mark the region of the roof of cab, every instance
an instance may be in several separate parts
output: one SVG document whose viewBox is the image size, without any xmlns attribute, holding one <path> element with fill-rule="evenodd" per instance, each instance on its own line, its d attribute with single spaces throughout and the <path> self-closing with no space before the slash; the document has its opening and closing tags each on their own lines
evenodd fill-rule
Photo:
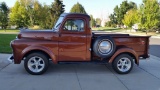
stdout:
<svg viewBox="0 0 160 90">
<path fill-rule="evenodd" d="M 83 16 L 91 18 L 90 17 L 90 16 L 86 14 L 76 13 L 63 13 L 59 16 L 67 17 L 65 16 Z"/>
</svg>

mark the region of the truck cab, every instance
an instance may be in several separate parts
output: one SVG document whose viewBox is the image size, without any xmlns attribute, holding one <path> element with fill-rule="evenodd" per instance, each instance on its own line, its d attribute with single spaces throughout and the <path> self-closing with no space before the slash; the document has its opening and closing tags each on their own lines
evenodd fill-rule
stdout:
<svg viewBox="0 0 160 90">
<path fill-rule="evenodd" d="M 92 34 L 89 21 L 90 21 L 90 17 L 88 15 L 82 14 L 66 14 L 66 13 L 61 15 L 58 21 L 60 20 L 60 22 L 57 22 L 54 29 L 59 31 L 59 41 L 58 45 L 59 50 L 58 61 L 87 61 L 91 60 L 91 55 L 90 51 L 91 47 L 91 36 Z"/>
</svg>

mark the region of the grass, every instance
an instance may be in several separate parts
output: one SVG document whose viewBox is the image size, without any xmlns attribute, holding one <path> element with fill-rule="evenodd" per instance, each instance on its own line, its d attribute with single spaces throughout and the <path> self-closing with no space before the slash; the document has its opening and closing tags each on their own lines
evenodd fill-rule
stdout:
<svg viewBox="0 0 160 90">
<path fill-rule="evenodd" d="M 0 33 L 17 33 L 21 30 L 15 29 L 8 29 L 4 30 L 0 29 Z"/>
<path fill-rule="evenodd" d="M 0 32 L 0 53 L 12 53 L 12 48 L 11 50 L 10 43 L 11 41 L 16 38 L 17 34 L 1 34 Z"/>
</svg>

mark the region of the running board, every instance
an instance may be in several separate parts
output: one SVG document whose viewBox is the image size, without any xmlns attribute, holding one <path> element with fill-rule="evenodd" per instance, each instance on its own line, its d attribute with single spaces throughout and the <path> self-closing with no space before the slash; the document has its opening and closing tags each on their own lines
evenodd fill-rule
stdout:
<svg viewBox="0 0 160 90">
<path fill-rule="evenodd" d="M 84 61 L 86 62 L 78 61 L 73 62 L 75 61 L 61 61 L 57 63 L 60 64 L 107 64 L 109 62 L 105 61 L 86 61 L 88 62 Z"/>
</svg>

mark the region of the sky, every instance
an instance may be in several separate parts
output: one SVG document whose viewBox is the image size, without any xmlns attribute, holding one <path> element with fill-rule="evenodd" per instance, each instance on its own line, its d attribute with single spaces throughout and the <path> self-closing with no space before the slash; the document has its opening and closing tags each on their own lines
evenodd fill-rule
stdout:
<svg viewBox="0 0 160 90">
<path fill-rule="evenodd" d="M 87 13 L 90 15 L 92 14 L 94 18 L 99 18 L 97 17 L 101 18 L 100 17 L 106 18 L 112 13 L 114 8 L 116 5 L 120 5 L 124 0 L 63 0 L 63 4 L 65 5 L 65 11 L 66 13 L 69 12 L 73 5 L 77 3 L 78 2 L 83 5 Z M 13 7 L 16 1 L 17 0 L 0 0 L 0 2 L 6 2 L 6 3 L 9 7 Z M 51 5 L 52 2 L 54 2 L 54 0 L 37 0 L 41 3 L 46 3 L 47 5 Z M 136 3 L 139 6 L 142 2 L 142 0 L 129 0 L 127 1 L 132 1 Z"/>
</svg>

